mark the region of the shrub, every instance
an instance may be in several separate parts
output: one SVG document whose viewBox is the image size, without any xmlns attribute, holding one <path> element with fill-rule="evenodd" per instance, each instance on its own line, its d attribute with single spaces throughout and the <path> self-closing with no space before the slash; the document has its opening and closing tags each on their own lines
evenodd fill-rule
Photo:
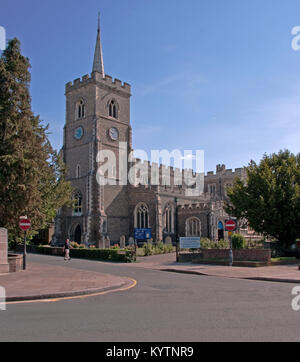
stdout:
<svg viewBox="0 0 300 362">
<path fill-rule="evenodd" d="M 201 248 L 202 250 L 211 249 L 229 249 L 229 242 L 224 240 L 221 240 L 217 242 L 215 242 L 207 238 L 201 238 Z"/>
<path fill-rule="evenodd" d="M 157 243 L 155 247 L 154 252 L 156 254 L 163 254 L 164 252 L 164 246 L 163 241 L 162 243 L 161 241 Z"/>
<path fill-rule="evenodd" d="M 164 252 L 165 254 L 170 253 L 172 253 L 174 249 L 173 250 L 173 245 L 164 245 Z"/>
<path fill-rule="evenodd" d="M 251 249 L 259 249 L 264 247 L 264 245 L 265 241 L 263 240 L 254 240 L 248 239 L 250 240 L 246 240 L 246 248 Z"/>
<path fill-rule="evenodd" d="M 124 261 L 128 263 L 130 263 L 136 261 L 136 257 L 135 252 L 134 250 L 129 248 L 130 249 L 125 249 L 125 259 Z"/>
<path fill-rule="evenodd" d="M 201 249 L 209 249 L 211 248 L 211 244 L 212 244 L 211 240 L 207 238 L 201 238 Z"/>
<path fill-rule="evenodd" d="M 225 240 L 221 239 L 223 240 L 220 240 L 217 244 L 217 248 L 220 249 L 229 249 L 230 247 L 229 242 Z"/>
<path fill-rule="evenodd" d="M 148 243 L 144 243 L 143 248 L 144 256 L 148 256 L 153 254 L 153 250 L 152 245 Z"/>
<path fill-rule="evenodd" d="M 70 256 L 75 258 L 90 259 L 97 259 L 106 261 L 110 261 L 129 262 L 133 261 L 133 255 L 132 251 L 128 250 L 123 251 L 125 252 L 120 252 L 119 250 L 113 249 L 99 249 L 95 248 L 89 249 L 77 249 L 75 248 L 70 250 Z"/>
<path fill-rule="evenodd" d="M 79 248 L 79 244 L 75 242 L 70 242 L 70 246 L 75 249 L 78 249 Z"/>
<path fill-rule="evenodd" d="M 245 248 L 246 244 L 245 238 L 242 235 L 238 234 L 234 234 L 232 237 L 232 245 L 233 249 L 241 249 Z"/>
</svg>

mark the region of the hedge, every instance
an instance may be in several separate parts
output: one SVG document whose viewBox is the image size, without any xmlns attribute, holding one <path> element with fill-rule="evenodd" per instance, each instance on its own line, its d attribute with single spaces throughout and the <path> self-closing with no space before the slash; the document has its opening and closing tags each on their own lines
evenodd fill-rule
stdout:
<svg viewBox="0 0 300 362">
<path fill-rule="evenodd" d="M 134 261 L 134 252 L 131 250 L 102 249 L 93 248 L 85 249 L 78 249 L 72 248 L 74 249 L 70 249 L 70 254 L 71 258 L 88 259 L 107 261 L 114 261 L 118 262 L 129 263 Z M 27 252 L 40 254 L 47 255 L 63 256 L 63 248 L 42 246 L 27 245 Z M 17 251 L 23 251 L 21 246 L 17 248 Z"/>
<path fill-rule="evenodd" d="M 89 249 L 71 249 L 70 252 L 70 257 L 76 258 L 87 259 L 94 259 L 108 261 L 127 262 L 125 263 L 131 262 L 134 260 L 134 256 L 133 252 L 129 250 L 121 251 L 114 249 L 100 249 L 93 248 Z"/>
</svg>

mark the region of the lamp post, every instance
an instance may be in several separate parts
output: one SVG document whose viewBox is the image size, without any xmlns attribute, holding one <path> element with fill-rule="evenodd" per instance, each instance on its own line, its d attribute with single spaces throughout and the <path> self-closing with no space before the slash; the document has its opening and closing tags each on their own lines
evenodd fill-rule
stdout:
<svg viewBox="0 0 300 362">
<path fill-rule="evenodd" d="M 229 253 L 229 266 L 232 267 L 233 265 L 233 256 L 232 241 L 232 233 L 230 230 L 229 235 L 230 248 Z"/>
<path fill-rule="evenodd" d="M 178 203 L 177 205 L 178 200 L 176 196 L 175 201 L 175 227 L 176 249 L 176 262 L 179 262 L 179 243 L 178 226 Z"/>
<path fill-rule="evenodd" d="M 27 253 L 26 246 L 26 240 L 27 230 L 30 229 L 31 225 L 31 223 L 27 216 L 21 216 L 19 220 L 19 225 L 20 229 L 24 231 L 24 241 L 23 258 L 23 269 L 26 270 L 26 257 Z"/>
</svg>

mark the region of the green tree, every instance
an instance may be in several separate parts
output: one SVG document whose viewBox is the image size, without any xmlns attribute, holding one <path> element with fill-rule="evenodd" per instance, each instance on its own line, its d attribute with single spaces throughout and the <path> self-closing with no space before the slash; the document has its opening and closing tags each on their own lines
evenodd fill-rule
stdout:
<svg viewBox="0 0 300 362">
<path fill-rule="evenodd" d="M 243 181 L 239 179 L 235 180 L 234 186 L 228 189 L 228 194 L 229 200 L 226 204 L 225 209 L 227 213 L 240 219 L 246 219 L 250 227 L 262 235 L 276 239 L 285 248 L 289 248 L 300 235 L 300 154 L 295 155 L 286 150 L 267 156 L 266 154 L 258 165 L 252 160 L 247 169 L 247 180 Z"/>
<path fill-rule="evenodd" d="M 233 234 L 232 237 L 232 245 L 234 249 L 241 249 L 245 248 L 246 244 L 246 241 L 242 234 Z"/>
<path fill-rule="evenodd" d="M 65 167 L 60 155 L 52 148 L 48 138 L 47 127 L 43 126 L 41 120 L 31 112 L 31 99 L 29 89 L 31 77 L 29 71 L 30 66 L 29 60 L 22 55 L 20 49 L 20 42 L 16 39 L 12 39 L 0 59 L 0 226 L 9 229 L 9 239 L 18 241 L 22 235 L 18 227 L 19 217 L 25 215 L 29 217 L 32 223 L 32 227 L 29 236 L 34 235 L 37 230 L 44 228 L 52 221 L 58 209 L 70 201 L 71 193 L 71 184 L 65 180 Z"/>
</svg>

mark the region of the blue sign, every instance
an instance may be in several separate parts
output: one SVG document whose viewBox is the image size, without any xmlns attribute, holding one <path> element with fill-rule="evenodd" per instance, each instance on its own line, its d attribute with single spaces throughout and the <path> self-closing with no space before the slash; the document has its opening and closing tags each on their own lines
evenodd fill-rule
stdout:
<svg viewBox="0 0 300 362">
<path fill-rule="evenodd" d="M 135 228 L 134 231 L 134 239 L 139 240 L 148 240 L 152 238 L 152 229 L 146 228 L 148 229 L 139 229 Z"/>
</svg>

